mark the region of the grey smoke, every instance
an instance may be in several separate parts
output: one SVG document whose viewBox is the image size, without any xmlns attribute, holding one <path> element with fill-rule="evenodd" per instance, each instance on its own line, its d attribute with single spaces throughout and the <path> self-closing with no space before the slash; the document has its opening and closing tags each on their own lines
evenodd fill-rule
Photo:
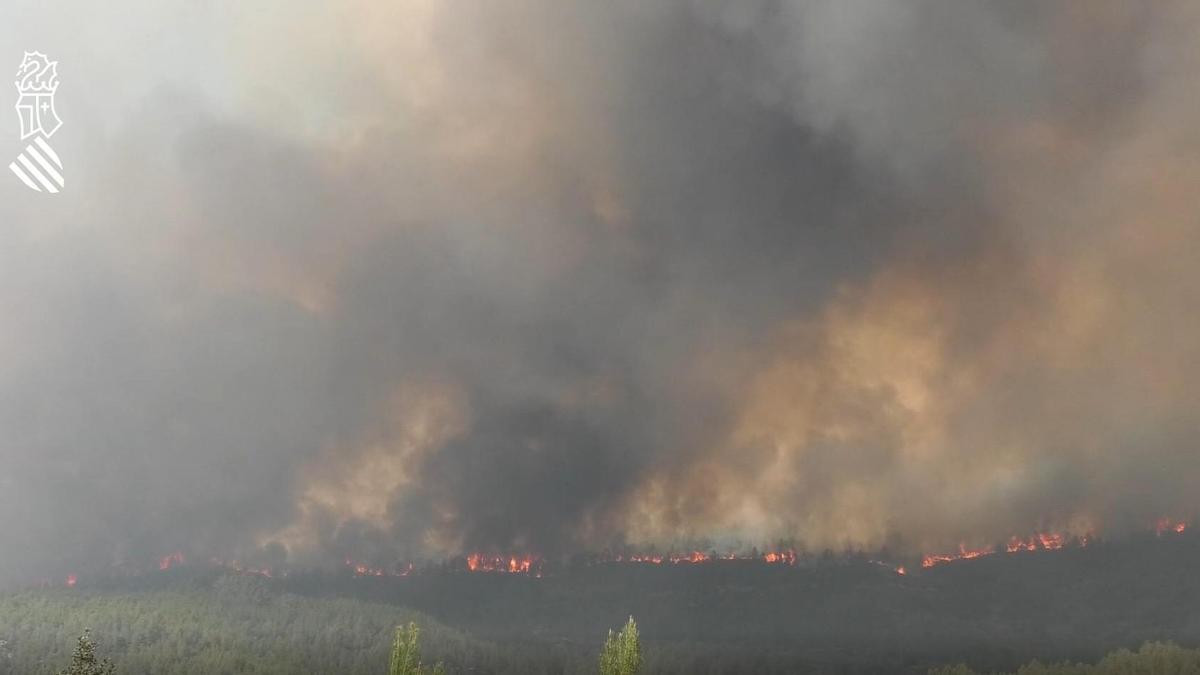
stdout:
<svg viewBox="0 0 1200 675">
<path fill-rule="evenodd" d="M 70 169 L 67 192 L 51 202 L 10 180 L 0 187 L 0 579 L 21 581 L 152 558 L 178 548 L 202 555 L 251 556 L 271 542 L 286 542 L 294 559 L 442 555 L 473 549 L 560 552 L 650 540 L 728 537 L 733 531 L 824 546 L 933 546 L 975 535 L 997 538 L 1043 526 L 1133 528 L 1158 515 L 1190 516 L 1197 508 L 1195 351 L 1198 276 L 1182 252 L 1198 239 L 1185 188 L 1196 175 L 1195 98 L 1186 96 L 1199 17 L 1189 5 L 916 3 L 503 3 L 480 8 L 361 3 L 197 8 L 185 3 L 58 8 L 16 4 L 0 13 L 0 56 L 38 45 L 62 62 L 59 149 Z M 437 391 L 429 429 L 411 421 Z M 17 150 L 15 118 L 0 137 Z"/>
</svg>

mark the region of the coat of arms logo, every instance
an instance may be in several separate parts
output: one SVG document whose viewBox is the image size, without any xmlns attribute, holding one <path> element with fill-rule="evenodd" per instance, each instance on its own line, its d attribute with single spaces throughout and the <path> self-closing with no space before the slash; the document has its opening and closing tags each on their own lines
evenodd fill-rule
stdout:
<svg viewBox="0 0 1200 675">
<path fill-rule="evenodd" d="M 57 61 L 50 61 L 46 54 L 36 52 L 26 52 L 17 72 L 15 84 L 18 91 L 18 97 L 15 107 L 20 120 L 22 140 L 33 139 L 8 167 L 27 187 L 39 192 L 58 193 L 65 185 L 62 161 L 47 141 L 61 128 L 62 121 L 58 116 L 54 103 L 58 85 Z"/>
</svg>

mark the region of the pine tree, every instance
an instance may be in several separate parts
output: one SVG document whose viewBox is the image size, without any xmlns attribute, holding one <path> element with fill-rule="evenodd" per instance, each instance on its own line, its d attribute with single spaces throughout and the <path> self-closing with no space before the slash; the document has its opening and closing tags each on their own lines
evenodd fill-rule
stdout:
<svg viewBox="0 0 1200 675">
<path fill-rule="evenodd" d="M 389 670 L 389 675 L 444 675 L 445 671 L 443 666 L 440 662 L 431 668 L 427 668 L 420 663 L 419 646 L 419 627 L 414 623 L 410 623 L 406 626 L 397 626 L 393 644 Z"/>
<path fill-rule="evenodd" d="M 615 635 L 611 629 L 599 659 L 599 669 L 600 675 L 636 675 L 640 672 L 642 661 L 638 629 L 632 615 L 622 630 Z"/>
<path fill-rule="evenodd" d="M 95 651 L 96 646 L 90 635 L 90 629 L 85 629 L 83 633 L 78 639 L 78 643 L 72 658 L 71 664 L 67 669 L 60 671 L 59 675 L 113 675 L 115 666 L 108 658 L 101 660 L 97 658 Z"/>
</svg>

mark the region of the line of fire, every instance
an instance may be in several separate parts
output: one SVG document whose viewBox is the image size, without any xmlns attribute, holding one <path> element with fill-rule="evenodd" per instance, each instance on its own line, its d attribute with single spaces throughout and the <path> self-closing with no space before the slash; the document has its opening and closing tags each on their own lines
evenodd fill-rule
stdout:
<svg viewBox="0 0 1200 675">
<path fill-rule="evenodd" d="M 788 568 L 810 567 L 834 559 L 850 562 L 866 562 L 900 576 L 907 576 L 911 570 L 926 570 L 948 564 L 1000 555 L 1011 555 L 1084 548 L 1100 540 L 1093 534 L 1072 535 L 1056 532 L 1038 532 L 1024 537 L 1013 536 L 1003 543 L 972 547 L 962 543 L 953 551 L 931 553 L 905 558 L 894 557 L 886 552 L 846 551 L 840 554 L 828 551 L 817 554 L 789 547 L 722 553 L 698 550 L 670 552 L 603 552 L 554 557 L 528 553 L 472 553 L 436 561 L 400 562 L 389 566 L 368 563 L 346 556 L 338 571 L 357 577 L 384 577 L 401 578 L 433 574 L 484 574 L 519 575 L 537 579 L 574 569 L 603 566 L 637 566 L 682 567 L 725 565 L 757 565 Z M 295 572 L 291 568 L 249 564 L 237 560 L 212 557 L 196 559 L 180 550 L 158 557 L 157 568 L 162 573 L 183 567 L 218 569 L 222 571 L 267 578 L 286 577 Z M 1163 517 L 1157 520 L 1148 532 L 1159 538 L 1184 535 L 1190 528 L 1190 521 Z M 114 576 L 146 573 L 152 570 L 126 565 L 112 572 Z M 79 584 L 80 574 L 72 573 L 63 578 L 62 585 L 73 589 Z M 42 579 L 35 586 L 46 587 L 55 585 L 50 579 Z"/>
</svg>

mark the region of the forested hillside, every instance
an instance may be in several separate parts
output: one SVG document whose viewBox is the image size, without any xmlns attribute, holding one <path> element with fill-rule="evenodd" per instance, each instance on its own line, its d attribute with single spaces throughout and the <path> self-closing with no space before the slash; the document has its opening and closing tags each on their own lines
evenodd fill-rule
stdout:
<svg viewBox="0 0 1200 675">
<path fill-rule="evenodd" d="M 444 661 L 452 672 L 540 672 L 550 662 L 546 649 L 527 656 L 512 648 L 502 649 L 446 627 L 424 615 L 388 605 L 340 598 L 313 599 L 272 592 L 259 578 L 224 576 L 208 588 L 121 593 L 99 592 L 42 591 L 0 595 L 0 672 L 15 675 L 53 675 L 68 661 L 77 636 L 89 626 L 104 655 L 112 658 L 120 675 L 178 675 L 202 673 L 216 675 L 293 675 L 297 673 L 379 674 L 386 672 L 395 626 L 414 620 L 422 625 L 422 650 L 432 660 Z"/>
</svg>

